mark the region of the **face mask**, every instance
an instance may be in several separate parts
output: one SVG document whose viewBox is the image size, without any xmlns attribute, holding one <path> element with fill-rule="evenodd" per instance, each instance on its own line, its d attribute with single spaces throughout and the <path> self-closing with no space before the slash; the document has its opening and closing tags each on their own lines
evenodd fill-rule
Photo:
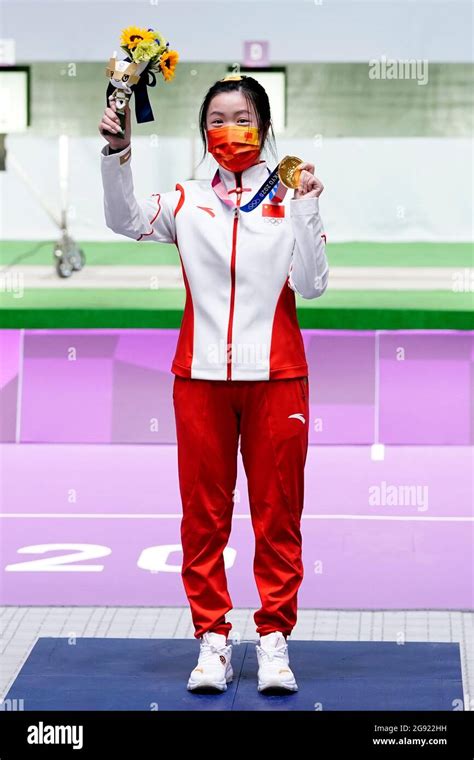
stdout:
<svg viewBox="0 0 474 760">
<path fill-rule="evenodd" d="M 237 125 L 233 126 L 223 126 L 207 131 L 208 150 L 214 157 L 219 164 L 230 171 L 236 172 L 241 171 L 256 163 L 260 155 L 258 128 Z"/>
</svg>

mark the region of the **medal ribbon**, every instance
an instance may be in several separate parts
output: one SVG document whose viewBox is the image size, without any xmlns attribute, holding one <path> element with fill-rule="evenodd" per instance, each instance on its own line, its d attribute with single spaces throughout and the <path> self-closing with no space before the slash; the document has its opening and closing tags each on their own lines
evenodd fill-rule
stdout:
<svg viewBox="0 0 474 760">
<path fill-rule="evenodd" d="M 267 169 L 270 175 L 265 181 L 251 200 L 244 205 L 239 207 L 241 211 L 248 212 L 254 210 L 268 196 L 272 203 L 280 203 L 286 195 L 287 189 L 279 180 L 278 165 L 272 173 L 267 165 Z M 219 172 L 218 168 L 211 182 L 212 187 L 221 200 L 229 207 L 233 208 L 236 206 L 231 199 Z M 235 190 L 230 191 L 235 193 Z"/>
</svg>

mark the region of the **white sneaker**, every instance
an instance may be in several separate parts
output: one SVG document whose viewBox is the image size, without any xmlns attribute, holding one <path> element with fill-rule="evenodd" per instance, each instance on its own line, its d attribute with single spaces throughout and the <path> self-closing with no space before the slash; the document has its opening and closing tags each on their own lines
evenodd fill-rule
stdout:
<svg viewBox="0 0 474 760">
<path fill-rule="evenodd" d="M 260 644 L 256 644 L 257 657 L 259 666 L 258 673 L 258 692 L 262 691 L 266 689 L 275 688 L 283 689 L 294 692 L 298 690 L 298 687 L 294 675 L 289 666 L 288 647 L 285 637 L 279 630 L 260 637 Z"/>
<path fill-rule="evenodd" d="M 213 632 L 206 632 L 201 639 L 199 659 L 196 667 L 192 671 L 187 686 L 188 691 L 200 688 L 214 688 L 220 691 L 225 691 L 229 682 L 233 680 L 233 672 L 231 664 L 231 659 L 232 645 L 226 645 L 226 636 Z"/>
</svg>

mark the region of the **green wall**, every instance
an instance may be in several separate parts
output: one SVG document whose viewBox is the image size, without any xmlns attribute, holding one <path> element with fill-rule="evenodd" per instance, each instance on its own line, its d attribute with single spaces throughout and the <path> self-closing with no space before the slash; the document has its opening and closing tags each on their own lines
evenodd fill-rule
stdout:
<svg viewBox="0 0 474 760">
<path fill-rule="evenodd" d="M 326 137 L 468 137 L 472 134 L 474 109 L 473 66 L 466 64 L 431 63 L 428 69 L 428 83 L 420 86 L 415 79 L 370 80 L 368 65 L 359 63 L 287 64 L 288 81 L 288 125 L 284 137 L 313 137 L 320 134 Z M 106 77 L 104 63 L 37 63 L 32 66 L 32 122 L 30 131 L 36 135 L 51 136 L 64 132 L 73 136 L 91 136 L 97 134 L 97 126 L 105 103 Z M 170 135 L 188 137 L 196 133 L 199 107 L 206 90 L 227 72 L 225 64 L 178 64 L 175 79 L 168 84 L 160 77 L 156 87 L 149 90 L 155 117 L 155 122 L 140 126 L 140 134 Z"/>
</svg>

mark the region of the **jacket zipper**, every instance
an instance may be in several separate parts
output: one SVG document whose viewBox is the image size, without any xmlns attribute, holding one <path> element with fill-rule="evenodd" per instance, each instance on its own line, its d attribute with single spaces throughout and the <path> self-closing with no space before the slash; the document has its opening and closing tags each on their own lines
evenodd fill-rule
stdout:
<svg viewBox="0 0 474 760">
<path fill-rule="evenodd" d="M 235 268 L 236 252 L 237 230 L 239 215 L 239 209 L 241 197 L 241 193 L 237 193 L 237 206 L 234 210 L 232 244 L 230 269 L 231 279 L 231 292 L 227 338 L 227 380 L 231 380 L 232 362 L 232 338 L 233 316 L 235 297 Z M 236 174 L 236 188 L 241 187 L 241 173 Z"/>
</svg>

